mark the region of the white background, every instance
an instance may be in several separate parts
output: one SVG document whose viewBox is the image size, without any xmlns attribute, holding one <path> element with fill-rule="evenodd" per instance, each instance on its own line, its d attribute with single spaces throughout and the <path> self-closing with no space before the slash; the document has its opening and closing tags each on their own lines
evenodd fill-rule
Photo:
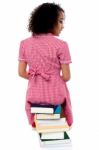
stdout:
<svg viewBox="0 0 99 150">
<path fill-rule="evenodd" d="M 72 130 L 68 134 L 70 135 L 72 142 L 72 150 L 81 150 L 88 149 L 92 150 L 95 149 L 99 149 L 99 92 L 99 66 L 98 68 L 99 60 L 99 7 L 98 0 L 52 0 L 47 1 L 60 3 L 63 8 L 64 8 L 66 13 L 65 28 L 61 34 L 60 37 L 68 42 L 72 58 L 71 70 L 71 74 L 72 78 L 68 83 L 69 90 L 70 90 L 73 109 L 74 118 L 74 122 Z M 32 131 L 31 127 L 28 124 L 24 108 L 25 102 L 25 94 L 27 86 L 27 81 L 19 77 L 17 72 L 18 62 L 17 60 L 18 56 L 19 44 L 21 40 L 30 36 L 31 35 L 27 30 L 28 19 L 30 14 L 34 7 L 43 2 L 48 2 L 45 0 L 17 0 L 15 1 L 11 0 L 7 1 L 5 0 L 1 0 L 0 3 L 0 149 L 5 150 L 17 150 L 22 149 L 27 150 L 40 149 L 39 144 L 38 137 L 36 131 Z"/>
</svg>

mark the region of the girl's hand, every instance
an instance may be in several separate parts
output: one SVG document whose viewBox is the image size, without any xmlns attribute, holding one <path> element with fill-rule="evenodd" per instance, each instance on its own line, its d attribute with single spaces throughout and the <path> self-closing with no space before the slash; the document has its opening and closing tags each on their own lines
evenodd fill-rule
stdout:
<svg viewBox="0 0 99 150">
<path fill-rule="evenodd" d="M 18 72 L 19 76 L 23 77 L 21 78 L 29 79 L 29 76 L 27 70 L 26 72 L 27 64 L 26 62 L 21 62 L 20 60 L 18 67 Z"/>
</svg>

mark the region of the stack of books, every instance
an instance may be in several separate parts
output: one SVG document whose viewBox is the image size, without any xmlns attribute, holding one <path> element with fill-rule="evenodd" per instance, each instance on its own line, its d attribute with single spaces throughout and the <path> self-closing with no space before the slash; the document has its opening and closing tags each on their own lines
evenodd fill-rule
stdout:
<svg viewBox="0 0 99 150">
<path fill-rule="evenodd" d="M 32 104 L 31 107 L 31 113 L 35 114 L 35 119 L 36 129 L 38 133 L 39 137 L 40 145 L 43 146 L 51 146 L 60 145 L 64 144 L 68 146 L 69 145 L 71 145 L 71 141 L 67 133 L 67 132 L 69 129 L 69 127 L 67 123 L 65 117 L 61 118 L 61 105 L 55 105 L 57 106 L 52 105 L 40 104 Z"/>
</svg>

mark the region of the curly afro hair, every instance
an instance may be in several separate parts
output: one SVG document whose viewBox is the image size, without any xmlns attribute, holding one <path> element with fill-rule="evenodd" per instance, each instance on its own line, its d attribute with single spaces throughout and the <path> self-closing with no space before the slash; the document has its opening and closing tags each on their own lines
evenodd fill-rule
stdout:
<svg viewBox="0 0 99 150">
<path fill-rule="evenodd" d="M 51 3 L 44 3 L 40 5 L 33 10 L 30 16 L 29 21 L 28 27 L 28 31 L 32 32 L 33 35 L 38 34 L 46 33 L 51 32 L 53 32 L 54 27 L 56 26 L 54 25 L 57 25 L 59 13 L 60 11 L 64 12 L 64 11 L 60 6 L 59 4 Z"/>
</svg>

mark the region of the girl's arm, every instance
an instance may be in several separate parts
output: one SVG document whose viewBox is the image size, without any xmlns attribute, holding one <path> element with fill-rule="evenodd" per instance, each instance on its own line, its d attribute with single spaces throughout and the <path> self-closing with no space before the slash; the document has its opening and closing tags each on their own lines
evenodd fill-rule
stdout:
<svg viewBox="0 0 99 150">
<path fill-rule="evenodd" d="M 28 79 L 29 78 L 28 74 L 26 70 L 27 66 L 27 63 L 25 62 L 20 62 L 19 60 L 18 68 L 18 72 L 19 76 L 21 76 L 23 78 Z"/>
<path fill-rule="evenodd" d="M 70 69 L 69 64 L 61 64 L 62 75 L 62 79 L 66 82 L 66 81 L 70 80 Z"/>
</svg>

